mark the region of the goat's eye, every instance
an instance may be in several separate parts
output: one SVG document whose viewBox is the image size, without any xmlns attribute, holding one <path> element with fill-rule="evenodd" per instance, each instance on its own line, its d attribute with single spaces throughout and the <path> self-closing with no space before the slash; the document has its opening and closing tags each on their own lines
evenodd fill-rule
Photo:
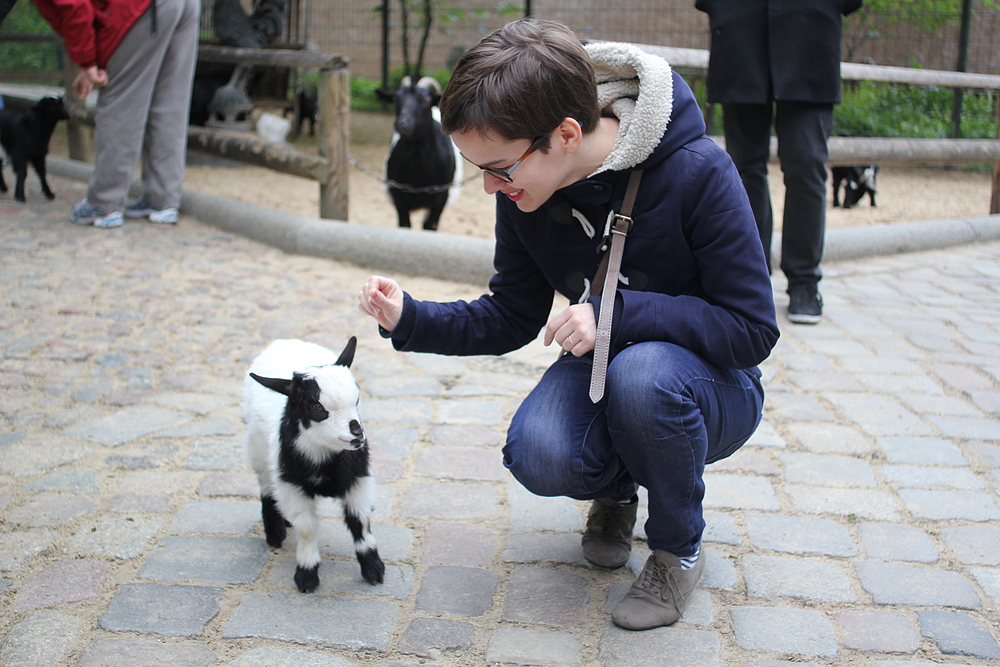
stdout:
<svg viewBox="0 0 1000 667">
<path fill-rule="evenodd" d="M 309 412 L 309 416 L 312 421 L 322 421 L 328 418 L 329 414 L 327 410 L 317 401 L 310 403 Z"/>
</svg>

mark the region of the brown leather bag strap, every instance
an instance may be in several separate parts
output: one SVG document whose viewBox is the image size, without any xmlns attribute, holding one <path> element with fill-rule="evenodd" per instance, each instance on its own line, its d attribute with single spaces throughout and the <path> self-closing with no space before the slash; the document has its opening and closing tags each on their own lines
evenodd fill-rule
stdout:
<svg viewBox="0 0 1000 667">
<path fill-rule="evenodd" d="M 643 170 L 632 171 L 621 211 L 613 216 L 610 230 L 611 244 L 598 270 L 598 274 L 603 274 L 600 310 L 597 323 L 597 332 L 594 353 L 594 360 L 589 394 L 592 402 L 597 403 L 603 398 L 610 347 L 611 326 L 620 265 L 625 238 L 634 225 L 631 215 Z M 592 285 L 597 284 L 597 275 Z"/>
</svg>

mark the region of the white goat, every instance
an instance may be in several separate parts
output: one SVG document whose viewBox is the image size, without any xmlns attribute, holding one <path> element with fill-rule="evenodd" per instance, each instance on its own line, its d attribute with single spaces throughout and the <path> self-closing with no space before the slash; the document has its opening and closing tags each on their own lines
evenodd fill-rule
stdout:
<svg viewBox="0 0 1000 667">
<path fill-rule="evenodd" d="M 301 592 L 313 592 L 319 584 L 318 569 L 321 558 L 318 543 L 319 520 L 316 506 L 317 496 L 337 498 L 343 502 L 345 523 L 351 532 L 363 578 L 373 585 L 382 582 L 385 570 L 369 527 L 376 487 L 369 471 L 369 452 L 358 409 L 360 391 L 350 369 L 356 349 L 356 338 L 352 336 L 340 356 L 319 345 L 299 340 L 275 340 L 253 362 L 245 382 L 242 408 L 247 452 L 260 484 L 263 522 L 267 544 L 279 548 L 286 535 L 286 519 L 297 535 L 295 583 Z"/>
</svg>

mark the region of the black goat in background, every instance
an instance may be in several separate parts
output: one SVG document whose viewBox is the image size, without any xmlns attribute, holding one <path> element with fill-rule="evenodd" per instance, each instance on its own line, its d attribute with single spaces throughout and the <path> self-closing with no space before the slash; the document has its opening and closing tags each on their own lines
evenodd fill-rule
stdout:
<svg viewBox="0 0 1000 667">
<path fill-rule="evenodd" d="M 876 164 L 867 166 L 841 166 L 832 168 L 833 200 L 833 207 L 841 206 L 839 192 L 842 181 L 844 186 L 843 208 L 849 209 L 856 205 L 867 193 L 871 207 L 876 207 L 875 196 L 877 192 L 876 182 L 879 168 Z"/>
<path fill-rule="evenodd" d="M 414 85 L 409 78 L 405 76 L 400 87 L 394 94 L 379 89 L 376 94 L 384 102 L 392 102 L 395 108 L 395 131 L 385 165 L 385 174 L 388 192 L 397 212 L 399 227 L 411 227 L 410 211 L 428 208 L 428 213 L 423 223 L 423 230 L 436 230 L 443 210 L 449 200 L 450 191 L 457 195 L 461 177 L 461 164 L 454 144 L 441 130 L 437 105 L 440 101 L 441 89 L 437 81 L 430 77 L 423 77 Z"/>
</svg>

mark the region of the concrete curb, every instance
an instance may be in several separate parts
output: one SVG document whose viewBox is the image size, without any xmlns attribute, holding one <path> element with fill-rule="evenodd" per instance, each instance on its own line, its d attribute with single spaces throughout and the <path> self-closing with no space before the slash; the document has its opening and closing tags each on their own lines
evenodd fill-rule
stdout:
<svg viewBox="0 0 1000 667">
<path fill-rule="evenodd" d="M 182 192 L 182 212 L 221 229 L 248 237 L 290 253 L 333 259 L 374 269 L 485 286 L 493 274 L 493 244 L 491 240 L 411 229 L 369 227 L 296 215 L 186 188 Z M 1000 214 L 980 217 L 898 223 L 828 230 L 825 243 L 824 263 L 943 248 L 1000 239 Z M 78 180 L 87 181 L 94 166 L 84 162 L 50 157 L 47 164 L 50 173 Z M 780 266 L 780 234 L 775 234 L 773 265 Z"/>
</svg>

